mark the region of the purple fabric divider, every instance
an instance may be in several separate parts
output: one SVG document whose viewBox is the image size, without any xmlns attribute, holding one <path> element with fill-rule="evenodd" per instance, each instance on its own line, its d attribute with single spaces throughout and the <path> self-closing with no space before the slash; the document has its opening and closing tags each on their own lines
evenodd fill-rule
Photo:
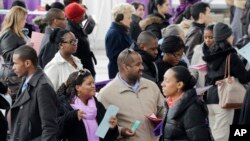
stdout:
<svg viewBox="0 0 250 141">
<path fill-rule="evenodd" d="M 33 11 L 37 9 L 36 8 L 40 5 L 41 1 L 42 0 L 22 0 L 25 2 L 26 6 L 26 7 L 29 11 Z M 10 9 L 13 2 L 14 1 L 16 0 L 3 0 L 3 3 L 4 9 Z M 34 17 L 37 17 L 33 15 L 29 15 L 27 18 L 27 23 L 32 24 L 32 21 Z M 0 15 L 0 22 L 2 25 L 3 18 L 4 20 L 4 15 Z M 36 31 L 39 31 L 39 29 L 36 29 Z"/>
<path fill-rule="evenodd" d="M 101 88 L 102 88 L 108 83 L 112 80 L 110 79 L 111 80 L 106 80 L 98 82 L 95 83 L 97 93 Z"/>
</svg>

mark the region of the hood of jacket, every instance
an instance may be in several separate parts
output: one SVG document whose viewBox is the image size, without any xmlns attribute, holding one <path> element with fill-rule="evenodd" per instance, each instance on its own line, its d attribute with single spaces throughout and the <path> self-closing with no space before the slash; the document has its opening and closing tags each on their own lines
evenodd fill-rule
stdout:
<svg viewBox="0 0 250 141">
<path fill-rule="evenodd" d="M 150 15 L 149 14 L 148 18 L 145 19 L 140 21 L 139 24 L 142 30 L 145 30 L 147 27 L 148 26 L 152 24 L 162 24 L 164 22 L 168 22 L 168 19 L 172 16 L 168 14 L 165 15 L 165 18 L 161 15 L 158 13 L 154 13 Z"/>
<path fill-rule="evenodd" d="M 134 42 L 133 42 L 130 47 L 132 49 L 139 53 L 141 55 L 143 62 L 147 63 L 145 62 L 151 62 L 156 61 L 157 58 L 152 57 L 150 54 L 143 50 L 139 48 L 137 44 Z"/>
</svg>

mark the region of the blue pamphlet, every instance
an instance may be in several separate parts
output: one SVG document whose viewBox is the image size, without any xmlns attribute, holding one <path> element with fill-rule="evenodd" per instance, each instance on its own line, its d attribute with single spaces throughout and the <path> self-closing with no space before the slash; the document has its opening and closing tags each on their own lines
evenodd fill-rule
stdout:
<svg viewBox="0 0 250 141">
<path fill-rule="evenodd" d="M 107 109 L 104 117 L 97 129 L 95 135 L 103 139 L 107 133 L 110 127 L 109 121 L 111 117 L 115 117 L 119 110 L 120 109 L 116 106 L 112 105 L 110 105 Z"/>
</svg>

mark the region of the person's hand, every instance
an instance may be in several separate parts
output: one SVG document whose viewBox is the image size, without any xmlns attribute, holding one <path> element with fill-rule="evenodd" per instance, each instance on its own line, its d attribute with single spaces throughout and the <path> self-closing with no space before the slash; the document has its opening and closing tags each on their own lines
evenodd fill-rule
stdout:
<svg viewBox="0 0 250 141">
<path fill-rule="evenodd" d="M 131 129 L 127 128 L 122 128 L 121 131 L 121 136 L 124 137 L 131 137 L 135 135 L 135 132 L 132 132 Z"/>
<path fill-rule="evenodd" d="M 83 117 L 85 113 L 82 111 L 78 110 L 77 113 L 78 120 L 80 121 Z"/>
<path fill-rule="evenodd" d="M 118 122 L 116 117 L 111 117 L 109 121 L 110 125 L 110 128 L 115 128 L 117 126 L 117 122 Z"/>
<path fill-rule="evenodd" d="M 35 46 L 34 45 L 34 43 L 30 41 L 29 41 L 25 44 L 31 47 Z"/>
</svg>

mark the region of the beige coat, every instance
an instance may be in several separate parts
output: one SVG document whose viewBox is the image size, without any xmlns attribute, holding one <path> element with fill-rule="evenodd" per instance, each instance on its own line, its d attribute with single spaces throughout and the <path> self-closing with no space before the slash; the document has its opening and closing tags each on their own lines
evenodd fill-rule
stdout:
<svg viewBox="0 0 250 141">
<path fill-rule="evenodd" d="M 123 138 L 119 135 L 118 141 L 158 141 L 160 137 L 155 137 L 153 134 L 154 125 L 144 116 L 146 115 L 150 115 L 153 113 L 157 115 L 158 117 L 162 117 L 164 109 L 164 98 L 161 93 L 159 89 L 155 83 L 149 80 L 142 78 L 140 80 L 140 84 L 138 93 L 135 93 L 122 82 L 117 75 L 116 78 L 106 85 L 100 92 L 97 97 L 99 101 L 103 103 L 106 108 L 111 104 L 119 107 L 119 111 L 117 115 L 118 120 L 119 132 L 122 126 L 123 127 L 131 128 L 135 120 L 139 120 L 140 124 L 138 128 L 134 137 L 127 138 Z"/>
</svg>

